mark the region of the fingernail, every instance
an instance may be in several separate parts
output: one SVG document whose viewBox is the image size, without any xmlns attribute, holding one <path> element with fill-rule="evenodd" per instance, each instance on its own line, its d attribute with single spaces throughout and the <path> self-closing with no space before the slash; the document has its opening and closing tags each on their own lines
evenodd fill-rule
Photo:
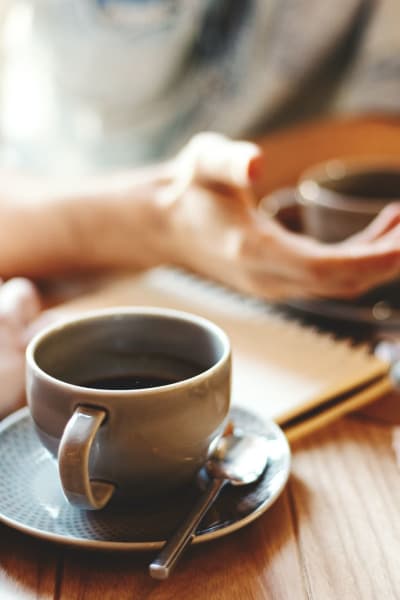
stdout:
<svg viewBox="0 0 400 600">
<path fill-rule="evenodd" d="M 250 160 L 248 167 L 248 176 L 249 182 L 253 182 L 260 178 L 263 172 L 264 166 L 264 158 L 261 154 L 256 156 Z"/>
</svg>

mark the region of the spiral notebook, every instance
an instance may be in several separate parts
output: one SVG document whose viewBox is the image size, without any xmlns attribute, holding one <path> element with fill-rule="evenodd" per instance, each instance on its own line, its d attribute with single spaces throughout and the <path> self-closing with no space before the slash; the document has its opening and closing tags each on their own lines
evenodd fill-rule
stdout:
<svg viewBox="0 0 400 600">
<path fill-rule="evenodd" d="M 349 341 L 337 340 L 333 337 L 279 314 L 265 302 L 240 295 L 218 285 L 175 269 L 158 268 L 138 275 L 131 275 L 104 283 L 98 289 L 64 306 L 75 309 L 82 309 L 115 305 L 137 305 L 160 306 L 192 312 L 213 320 L 227 332 L 231 340 L 233 353 L 232 403 L 256 412 L 266 418 L 273 418 L 284 428 L 289 438 L 294 439 L 324 425 L 347 412 L 357 409 L 388 392 L 391 388 L 387 364 L 371 354 L 366 347 L 356 347 Z"/>
</svg>

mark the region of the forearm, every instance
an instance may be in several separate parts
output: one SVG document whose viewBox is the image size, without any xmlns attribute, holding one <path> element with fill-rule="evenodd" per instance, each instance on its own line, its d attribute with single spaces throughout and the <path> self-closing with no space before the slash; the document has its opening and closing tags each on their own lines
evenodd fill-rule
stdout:
<svg viewBox="0 0 400 600">
<path fill-rule="evenodd" d="M 35 277 L 45 276 L 62 272 L 112 268 L 125 268 L 136 264 L 147 265 L 156 264 L 163 261 L 166 253 L 163 216 L 157 198 L 166 177 L 163 166 L 143 171 L 122 173 L 106 176 L 89 178 L 78 184 L 56 186 L 44 181 L 30 181 L 20 178 L 0 177 L 0 276 L 7 277 L 17 274 Z"/>
</svg>

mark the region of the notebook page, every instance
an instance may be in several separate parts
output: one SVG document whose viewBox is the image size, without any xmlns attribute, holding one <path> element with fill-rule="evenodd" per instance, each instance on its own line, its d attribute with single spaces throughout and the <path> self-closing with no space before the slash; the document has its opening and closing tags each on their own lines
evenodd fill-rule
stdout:
<svg viewBox="0 0 400 600">
<path fill-rule="evenodd" d="M 109 305 L 142 305 L 172 308 L 192 312 L 212 320 L 226 331 L 231 340 L 233 357 L 232 403 L 256 412 L 266 418 L 273 418 L 281 423 L 359 385 L 386 373 L 388 366 L 370 354 L 365 348 L 352 346 L 348 342 L 335 340 L 330 336 L 279 315 L 265 303 L 251 298 L 242 296 L 215 284 L 178 270 L 167 268 L 159 268 L 127 278 L 118 283 L 111 283 L 109 290 L 104 290 L 100 302 L 87 302 L 87 307 Z"/>
</svg>

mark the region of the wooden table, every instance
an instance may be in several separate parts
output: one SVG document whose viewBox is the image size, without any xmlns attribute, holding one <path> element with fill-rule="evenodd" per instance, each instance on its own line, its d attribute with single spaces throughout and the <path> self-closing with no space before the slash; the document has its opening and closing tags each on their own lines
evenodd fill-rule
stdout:
<svg viewBox="0 0 400 600">
<path fill-rule="evenodd" d="M 271 509 L 248 527 L 225 538 L 192 548 L 184 558 L 171 579 L 165 582 L 155 582 L 146 574 L 150 555 L 112 554 L 79 551 L 35 540 L 1 525 L 0 564 L 0 598 L 99 599 L 125 599 L 260 600 L 269 599 L 300 600 L 308 598 L 319 600 L 396 599 L 400 598 L 400 571 L 399 567 L 400 539 L 400 475 L 392 447 L 392 427 L 356 418 L 346 418 L 294 446 L 292 475 L 285 492 Z"/>
<path fill-rule="evenodd" d="M 151 554 L 117 554 L 80 551 L 36 540 L 0 525 L 0 599 L 48 598 L 71 600 L 91 599 L 234 600 L 301 600 L 308 597 L 317 600 L 394 600 L 400 598 L 400 473 L 392 446 L 397 416 L 393 411 L 398 398 L 382 401 L 364 414 L 345 418 L 293 446 L 293 470 L 287 488 L 273 507 L 247 528 L 214 542 L 194 547 L 187 554 L 171 579 L 165 582 L 153 582 L 146 573 Z M 285 133 L 269 138 L 264 143 L 272 165 L 263 183 L 264 190 L 294 181 L 302 169 L 318 159 L 345 154 L 380 152 L 400 154 L 400 130 L 397 122 L 369 119 L 340 123 L 323 123 L 301 128 L 294 134 Z"/>
</svg>

